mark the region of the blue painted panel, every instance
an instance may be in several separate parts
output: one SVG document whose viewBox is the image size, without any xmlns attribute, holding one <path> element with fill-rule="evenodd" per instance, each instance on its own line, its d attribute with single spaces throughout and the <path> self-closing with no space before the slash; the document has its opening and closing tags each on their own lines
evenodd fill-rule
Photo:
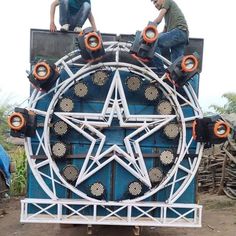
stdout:
<svg viewBox="0 0 236 236">
<path fill-rule="evenodd" d="M 78 186 L 79 190 L 89 195 L 89 187 L 96 182 L 100 182 L 105 186 L 106 192 L 104 200 L 108 201 L 113 200 L 118 201 L 128 198 L 127 193 L 128 185 L 133 181 L 137 181 L 137 179 L 116 162 L 113 161 L 98 172 L 90 177 Z M 114 73 L 110 73 L 110 78 L 103 87 L 96 86 L 92 81 L 91 76 L 88 76 L 82 80 L 89 88 L 88 95 L 83 99 L 75 96 L 73 88 L 66 92 L 62 97 L 68 97 L 72 99 L 74 103 L 74 110 L 77 112 L 101 113 L 110 85 Z M 72 128 L 66 136 L 60 137 L 56 136 L 51 129 L 50 134 L 51 144 L 59 141 L 63 141 L 68 145 L 69 149 L 68 155 L 83 156 L 79 158 L 65 158 L 61 160 L 55 160 L 61 172 L 67 164 L 73 164 L 80 170 L 82 167 L 85 155 L 88 152 L 91 142 Z M 121 72 L 121 77 L 125 93 L 129 108 L 131 114 L 156 114 L 156 106 L 163 95 L 160 90 L 160 98 L 152 102 L 147 101 L 144 96 L 144 90 L 148 84 L 143 83 L 141 89 L 136 92 L 130 92 L 125 84 L 129 73 L 125 72 Z M 167 139 L 162 131 L 150 136 L 140 143 L 142 152 L 146 154 L 151 154 L 168 149 L 176 150 L 178 143 L 178 137 L 174 140 Z M 128 134 L 132 133 L 136 129 L 120 129 L 118 118 L 113 118 L 111 127 L 101 130 L 102 133 L 106 135 L 106 140 L 102 151 L 104 151 L 112 145 L 117 144 L 122 150 L 126 151 L 123 140 Z M 29 176 L 28 197 L 35 198 L 48 198 L 44 192 L 40 187 L 30 171 Z M 191 203 L 195 202 L 195 183 L 194 180 L 179 200 L 180 202 Z M 165 166 L 161 164 L 159 158 L 152 158 L 145 157 L 145 163 L 148 170 L 157 166 L 161 168 L 165 175 L 169 170 L 171 166 Z M 169 195 L 171 188 L 167 187 L 145 201 L 153 201 L 164 202 Z M 57 193 L 60 198 L 65 198 L 78 199 L 78 196 L 61 186 L 56 184 Z M 37 105 L 37 109 L 46 110 L 53 96 L 49 95 L 44 97 Z M 183 107 L 184 116 L 189 117 L 194 114 L 190 106 Z M 196 90 L 198 89 L 198 74 L 191 82 Z M 187 142 L 192 138 L 192 129 L 187 127 Z M 92 207 L 87 207 L 82 213 L 88 215 L 92 215 Z M 102 208 L 98 208 L 98 215 L 105 215 L 106 210 Z M 46 174 L 49 174 L 49 167 L 44 167 L 41 171 Z M 59 79 L 63 80 L 67 79 L 68 75 L 64 72 Z M 43 124 L 45 117 L 38 117 L 37 122 Z M 33 150 L 35 151 L 37 147 L 37 139 L 34 139 Z M 44 178 L 47 185 L 52 188 L 50 180 Z M 52 122 L 53 123 L 60 119 L 53 115 Z M 160 212 L 157 209 L 152 215 L 159 216 Z M 43 128 L 38 127 L 38 132 L 42 135 Z M 194 149 L 197 143 L 193 142 L 190 147 Z M 93 154 L 94 156 L 99 144 L 96 144 Z M 186 167 L 189 163 L 185 160 L 182 164 Z M 144 133 L 139 133 L 135 138 L 141 137 Z M 172 212 L 168 212 L 168 217 L 174 216 Z M 133 216 L 140 214 L 138 211 L 134 211 Z M 57 104 L 54 111 L 60 111 Z M 69 209 L 63 209 L 63 212 L 68 213 Z M 180 93 L 186 95 L 184 91 L 180 89 Z M 176 189 L 180 186 L 181 182 L 176 185 Z M 43 150 L 40 150 L 39 154 L 43 154 Z M 107 157 L 100 161 L 102 163 Z M 124 210 L 121 214 L 126 214 Z M 74 208 L 79 210 L 79 207 Z"/>
<path fill-rule="evenodd" d="M 6 182 L 7 185 L 10 186 L 10 176 L 11 178 L 10 169 L 10 158 L 6 151 L 4 149 L 0 143 L 0 170 L 3 172 Z"/>
</svg>

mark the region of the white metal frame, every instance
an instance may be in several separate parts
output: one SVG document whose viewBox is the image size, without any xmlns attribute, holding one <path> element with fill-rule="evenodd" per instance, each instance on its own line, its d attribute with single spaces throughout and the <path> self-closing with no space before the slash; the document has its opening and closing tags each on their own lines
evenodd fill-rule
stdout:
<svg viewBox="0 0 236 236">
<path fill-rule="evenodd" d="M 41 215 L 47 214 L 47 218 L 52 215 L 47 212 L 48 207 L 44 208 L 43 203 L 50 205 L 55 204 L 59 210 L 49 221 L 67 223 L 96 224 L 148 225 L 165 226 L 177 226 L 198 227 L 201 223 L 201 206 L 193 204 L 179 204 L 175 203 L 187 188 L 196 174 L 202 155 L 203 145 L 198 144 L 193 158 L 186 157 L 193 139 L 186 140 L 186 122 L 190 122 L 197 118 L 202 117 L 202 112 L 195 94 L 190 84 L 184 86 L 185 96 L 178 93 L 174 85 L 170 86 L 165 81 L 165 75 L 161 78 L 156 75 L 152 69 L 140 61 L 140 66 L 127 63 L 120 61 L 120 51 L 129 52 L 130 43 L 110 42 L 105 43 L 107 53 L 116 52 L 116 62 L 106 62 L 93 65 L 89 63 L 83 65 L 75 63 L 82 57 L 77 50 L 70 53 L 57 62 L 56 66 L 67 73 L 69 77 L 65 82 L 58 79 L 56 86 L 48 92 L 54 95 L 46 111 L 35 109 L 38 101 L 48 95 L 34 89 L 30 99 L 28 109 L 33 111 L 40 116 L 44 117 L 44 132 L 40 135 L 37 131 L 37 136 L 39 143 L 37 151 L 33 152 L 31 139 L 27 137 L 25 144 L 26 153 L 31 170 L 41 187 L 51 200 L 35 199 L 26 199 L 22 201 L 22 209 L 21 222 L 45 222 Z M 130 173 L 151 189 L 143 195 L 134 199 L 127 199 L 121 202 L 102 202 L 89 196 L 76 188 L 81 183 L 112 161 L 116 161 Z M 64 179 L 51 155 L 50 140 L 50 125 L 52 113 L 64 121 L 72 128 L 89 140 L 91 144 L 75 186 L 73 186 Z M 178 157 L 172 167 L 158 187 L 151 188 L 151 184 L 140 147 L 140 142 L 159 130 L 176 118 L 180 123 L 181 129 L 177 153 Z M 78 81 L 100 68 L 109 68 L 114 74 L 108 94 L 101 113 L 53 112 L 60 97 Z M 149 81 L 158 83 L 160 88 L 175 109 L 175 115 L 136 115 L 130 114 L 120 75 L 120 71 L 130 71 Z M 109 127 L 114 117 L 119 119 L 121 128 L 131 128 L 135 130 L 123 140 L 127 151 L 123 150 L 114 144 L 102 153 L 102 148 L 107 138 L 98 129 Z M 69 217 L 65 219 L 60 210 L 63 205 L 69 208 L 73 205 L 93 206 L 95 215 L 79 220 L 73 220 Z M 96 215 L 96 209 L 98 205 L 105 206 L 114 206 L 127 208 L 128 216 L 120 222 L 115 219 L 104 220 Z M 62 185 L 84 200 L 75 201 L 58 199 L 55 184 Z M 167 198 L 165 203 L 143 202 L 144 200 L 171 185 L 170 194 Z M 189 220 L 185 214 L 178 213 L 178 218 L 167 219 L 165 213 L 167 209 L 174 209 L 178 208 L 190 208 L 194 214 L 193 219 Z M 141 210 L 143 206 L 161 209 L 161 219 L 150 220 L 152 216 Z M 140 217 L 140 221 L 135 221 L 131 216 L 132 209 L 140 209 L 144 217 Z M 44 152 L 47 158 L 38 162 L 30 157 L 38 154 L 41 148 Z M 39 212 L 31 216 L 28 212 L 28 206 L 33 204 L 39 206 Z M 192 108 L 193 116 L 185 117 L 182 109 L 186 106 Z M 48 176 L 39 170 L 47 165 L 50 171 Z M 78 66 L 78 70 L 75 74 L 70 68 L 71 64 Z M 181 164 L 184 158 L 188 160 L 189 168 Z M 51 188 L 45 183 L 44 177 L 51 181 Z M 169 61 L 158 54 L 154 55 L 161 58 L 169 65 Z M 185 104 L 179 104 L 178 98 L 182 98 Z M 94 154 L 94 146 L 99 143 L 99 147 Z M 108 158 L 103 161 L 106 154 L 113 154 Z M 111 216 L 116 216 L 116 212 L 110 210 Z M 181 177 L 177 177 L 179 172 L 186 173 Z M 136 134 L 142 134 L 138 139 Z M 122 154 L 121 159 L 117 153 Z M 181 185 L 176 189 L 176 184 Z M 89 160 L 93 161 L 89 166 Z"/>
<path fill-rule="evenodd" d="M 113 202 L 94 202 L 83 200 L 67 200 L 61 199 L 56 201 L 41 199 L 26 199 L 21 201 L 21 223 L 52 223 L 75 224 L 109 225 L 151 226 L 168 227 L 201 227 L 202 215 L 202 206 L 195 204 L 171 204 L 152 202 L 139 202 L 135 203 Z M 38 208 L 38 212 L 31 214 L 28 213 L 28 208 L 31 206 Z M 90 208 L 92 214 L 88 215 L 82 214 L 81 211 L 87 208 Z M 100 208 L 105 210 L 104 216 L 98 216 L 97 212 Z M 177 216 L 172 218 L 166 216 L 169 211 Z M 157 218 L 152 215 L 153 211 L 158 211 L 159 215 Z M 48 211 L 53 208 L 57 212 L 53 214 Z M 66 211 L 67 209 L 68 213 L 62 213 Z M 115 206 L 116 210 L 112 210 Z"/>
</svg>

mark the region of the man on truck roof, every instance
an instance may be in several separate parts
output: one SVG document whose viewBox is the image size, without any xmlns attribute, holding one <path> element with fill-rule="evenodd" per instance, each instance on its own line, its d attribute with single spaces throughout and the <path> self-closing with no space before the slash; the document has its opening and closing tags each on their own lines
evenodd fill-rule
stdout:
<svg viewBox="0 0 236 236">
<path fill-rule="evenodd" d="M 152 1 L 155 6 L 159 11 L 159 15 L 157 17 L 154 21 L 157 25 L 161 22 L 164 17 L 165 23 L 165 24 L 163 32 L 159 35 L 158 42 L 158 47 L 161 49 L 168 49 L 170 52 L 171 57 L 171 61 L 174 62 L 176 59 L 184 54 L 184 51 L 186 44 L 187 46 L 189 33 L 187 22 L 183 13 L 174 0 L 152 0 Z"/>
<path fill-rule="evenodd" d="M 92 27 L 93 27 L 94 31 L 97 31 L 95 21 L 93 15 L 91 11 L 91 4 L 90 0 L 55 0 L 51 3 L 50 12 L 50 31 L 54 33 L 57 29 L 54 21 L 55 15 L 55 10 L 58 5 L 59 7 L 59 20 L 61 27 L 61 31 L 67 32 L 66 31 L 72 30 L 79 33 L 82 31 L 82 27 L 88 18 L 90 22 Z"/>
</svg>

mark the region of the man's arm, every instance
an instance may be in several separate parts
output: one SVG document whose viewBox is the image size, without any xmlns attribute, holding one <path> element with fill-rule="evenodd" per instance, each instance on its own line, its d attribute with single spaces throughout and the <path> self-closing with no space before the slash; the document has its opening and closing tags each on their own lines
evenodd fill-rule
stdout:
<svg viewBox="0 0 236 236">
<path fill-rule="evenodd" d="M 88 18 L 92 27 L 94 31 L 97 31 L 97 28 L 95 22 L 94 16 L 93 15 L 91 11 Z"/>
<path fill-rule="evenodd" d="M 55 15 L 55 10 L 56 8 L 59 4 L 59 0 L 56 0 L 52 2 L 50 9 L 50 30 L 51 32 L 55 32 L 57 29 L 54 21 Z"/>
<path fill-rule="evenodd" d="M 154 20 L 154 23 L 158 25 L 160 22 L 161 24 L 161 22 L 167 11 L 165 8 L 162 8 L 159 13 L 158 17 Z"/>
</svg>

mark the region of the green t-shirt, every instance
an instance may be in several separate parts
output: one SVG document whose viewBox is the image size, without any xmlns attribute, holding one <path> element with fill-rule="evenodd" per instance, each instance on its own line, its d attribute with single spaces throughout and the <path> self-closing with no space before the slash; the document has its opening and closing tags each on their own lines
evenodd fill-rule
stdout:
<svg viewBox="0 0 236 236">
<path fill-rule="evenodd" d="M 172 0 L 165 0 L 165 1 L 163 4 L 162 8 L 166 9 L 167 11 L 165 15 L 165 25 L 167 32 L 175 28 L 178 28 L 187 31 L 188 34 L 188 26 L 185 18 L 181 10 L 176 3 Z"/>
<path fill-rule="evenodd" d="M 71 14 L 75 14 L 80 9 L 82 4 L 85 2 L 87 2 L 91 4 L 90 1 L 91 0 L 69 0 L 69 7 Z"/>
</svg>

